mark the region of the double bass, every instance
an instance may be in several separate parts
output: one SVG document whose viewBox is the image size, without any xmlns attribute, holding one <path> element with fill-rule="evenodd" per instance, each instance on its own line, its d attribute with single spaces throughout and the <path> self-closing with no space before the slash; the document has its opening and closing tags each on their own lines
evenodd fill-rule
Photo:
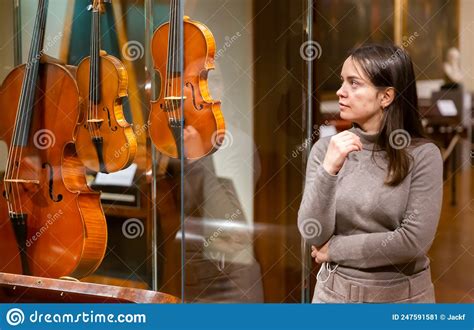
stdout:
<svg viewBox="0 0 474 330">
<path fill-rule="evenodd" d="M 154 67 L 160 78 L 160 95 L 158 99 L 151 102 L 151 109 L 148 123 L 150 138 L 158 150 L 167 157 L 176 158 L 197 159 L 213 153 L 222 145 L 225 135 L 225 123 L 221 108 L 221 102 L 212 99 L 208 87 L 207 77 L 210 70 L 214 69 L 215 41 L 211 31 L 203 24 L 182 16 L 182 1 L 176 0 L 171 0 L 170 7 L 170 20 L 156 29 L 154 33 L 151 45 Z M 192 131 L 184 131 L 188 127 L 193 127 Z M 185 134 L 191 132 L 187 142 Z"/>
<path fill-rule="evenodd" d="M 74 144 L 74 134 L 79 115 L 79 91 L 74 77 L 66 67 L 55 63 L 41 63 L 48 4 L 48 0 L 39 0 L 30 49 L 27 63 L 18 66 L 9 73 L 0 87 L 0 137 L 9 147 L 5 174 L 1 182 L 0 209 L 0 272 L 55 278 L 66 276 L 81 278 L 93 272 L 100 265 L 105 253 L 107 238 L 107 230 L 104 213 L 101 206 L 99 193 L 93 192 L 87 185 L 84 166 L 77 157 Z"/>
<path fill-rule="evenodd" d="M 111 173 L 126 168 L 133 162 L 137 148 L 137 140 L 132 128 L 125 118 L 122 105 L 123 99 L 127 96 L 128 76 L 124 65 L 119 59 L 101 50 L 100 15 L 104 10 L 104 0 L 94 0 L 89 9 L 92 11 L 92 22 L 90 56 L 81 61 L 77 69 L 77 78 L 80 94 L 84 101 L 77 129 L 76 142 L 78 156 L 86 167 L 96 172 Z"/>
</svg>

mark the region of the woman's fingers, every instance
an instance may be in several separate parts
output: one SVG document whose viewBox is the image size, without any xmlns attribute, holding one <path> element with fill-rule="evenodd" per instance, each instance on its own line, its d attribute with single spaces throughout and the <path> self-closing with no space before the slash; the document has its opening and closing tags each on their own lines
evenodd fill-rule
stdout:
<svg viewBox="0 0 474 330">
<path fill-rule="evenodd" d="M 326 171 L 332 175 L 336 175 L 343 165 L 349 152 L 362 150 L 362 144 L 359 137 L 355 134 L 349 131 L 345 131 L 332 136 L 323 162 L 323 166 Z"/>
<path fill-rule="evenodd" d="M 311 246 L 312 251 L 311 253 L 311 257 L 314 258 L 317 263 L 323 263 L 321 253 L 319 251 L 315 246 Z"/>
<path fill-rule="evenodd" d="M 318 257 L 320 256 L 316 256 L 315 259 L 315 260 L 318 264 L 322 263 L 322 260 Z"/>
<path fill-rule="evenodd" d="M 360 147 L 359 146 L 354 144 L 349 144 L 351 145 L 347 145 L 345 149 L 345 153 L 346 155 L 350 153 L 351 152 L 356 151 L 360 151 Z"/>
<path fill-rule="evenodd" d="M 337 135 L 332 138 L 334 138 L 333 143 L 336 145 L 345 144 L 349 143 L 356 144 L 361 150 L 362 148 L 362 144 L 359 137 L 356 135 L 350 132 L 346 132 L 349 134 L 346 134 L 338 136 Z"/>
<path fill-rule="evenodd" d="M 359 151 L 361 150 L 359 145 L 351 142 L 347 142 L 343 144 L 340 144 L 338 147 L 339 151 L 344 158 L 347 157 L 348 154 L 353 151 Z"/>
</svg>

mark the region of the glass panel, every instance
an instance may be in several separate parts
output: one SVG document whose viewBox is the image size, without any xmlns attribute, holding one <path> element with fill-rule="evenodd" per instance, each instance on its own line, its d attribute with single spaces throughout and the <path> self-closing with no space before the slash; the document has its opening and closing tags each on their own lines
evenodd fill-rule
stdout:
<svg viewBox="0 0 474 330">
<path fill-rule="evenodd" d="M 301 241 L 296 225 L 296 218 L 302 191 L 304 161 L 308 145 L 302 142 L 311 134 L 308 109 L 311 96 L 306 94 L 311 63 L 299 51 L 307 39 L 308 27 L 306 4 L 287 0 L 272 2 L 261 0 L 223 1 L 213 0 L 196 1 L 160 0 L 92 2 L 98 6 L 88 7 L 89 1 L 50 0 L 43 51 L 49 61 L 66 64 L 78 87 L 78 119 L 72 118 L 71 140 L 75 136 L 75 146 L 70 151 L 86 174 L 81 180 L 83 192 L 96 197 L 96 218 L 104 223 L 103 259 L 97 261 L 97 268 L 81 274 L 67 273 L 85 282 L 155 290 L 173 295 L 189 302 L 299 302 L 303 299 Z M 16 56 L 18 63 L 25 63 L 28 58 L 38 0 L 23 0 L 16 21 L 1 21 L 7 47 L 2 48 L 2 79 L 13 68 Z M 2 2 L 2 10 L 14 12 L 13 2 Z M 131 128 L 123 141 L 116 134 L 125 127 Z M 14 39 L 14 26 L 21 26 L 21 32 Z M 63 224 L 71 218 L 68 212 L 58 223 Z M 133 151 L 123 164 L 118 161 Z M 70 234 L 81 232 L 71 228 Z"/>
<path fill-rule="evenodd" d="M 184 54 L 196 54 L 195 63 L 209 62 L 208 68 L 214 67 L 207 76 L 202 74 L 201 86 L 208 84 L 213 110 L 217 110 L 219 103 L 225 122 L 224 142 L 217 143 L 215 152 L 197 160 L 185 162 L 183 190 L 186 246 L 184 265 L 186 275 L 184 292 L 185 302 L 298 302 L 301 298 L 301 276 L 300 239 L 296 226 L 296 218 L 302 186 L 301 155 L 298 149 L 306 131 L 302 118 L 305 108 L 302 102 L 302 91 L 306 85 L 303 62 L 298 51 L 303 40 L 303 23 L 306 17 L 301 3 L 290 1 L 267 2 L 263 1 L 234 1 L 224 2 L 215 0 L 197 1 L 187 0 L 184 13 L 190 17 L 188 32 L 185 27 Z M 207 49 L 214 49 L 215 61 L 204 56 L 212 57 L 209 50 L 206 54 L 204 38 L 207 34 Z M 216 130 L 215 119 L 202 124 Z M 196 70 L 206 72 L 205 67 L 196 65 Z M 196 39 L 201 39 L 203 44 L 193 45 Z"/>
<path fill-rule="evenodd" d="M 149 57 L 148 70 L 150 74 L 152 85 L 152 103 L 150 108 L 149 127 L 150 142 L 152 147 L 153 161 L 153 211 L 156 227 L 156 239 L 153 244 L 156 248 L 156 265 L 154 269 L 156 273 L 156 284 L 155 289 L 182 298 L 182 230 L 182 186 L 181 182 L 182 162 L 177 151 L 181 149 L 183 130 L 180 126 L 182 97 L 181 93 L 182 77 L 178 74 L 181 70 L 179 45 L 181 24 L 175 25 L 170 29 L 170 19 L 176 22 L 180 22 L 174 14 L 179 14 L 175 8 L 172 16 L 170 10 L 178 5 L 176 1 L 150 1 L 146 2 L 149 9 L 147 20 L 148 26 Z M 168 53 L 172 55 L 168 60 Z"/>
<path fill-rule="evenodd" d="M 101 234 L 108 237 L 104 258 L 97 263 L 98 268 L 72 276 L 79 277 L 81 281 L 147 289 L 152 289 L 152 239 L 153 233 L 151 187 L 152 174 L 150 170 L 150 147 L 147 137 L 147 126 L 149 102 L 149 78 L 146 69 L 144 3 L 125 1 L 101 4 L 98 22 L 93 23 L 94 8 L 88 7 L 88 1 L 73 1 L 49 0 L 46 29 L 42 51 L 52 61 L 67 65 L 76 80 L 81 98 L 80 112 L 76 129 L 71 129 L 71 136 L 75 133 L 76 140 L 74 152 L 78 161 L 86 166 L 87 174 L 85 178 L 90 188 L 101 192 L 100 199 L 94 204 L 95 216 L 106 222 Z M 39 1 L 21 1 L 21 29 L 22 63 L 26 62 L 33 35 L 33 27 Z M 95 51 L 100 55 L 99 79 L 93 80 L 93 58 Z M 55 227 L 70 221 L 71 214 L 67 213 L 56 221 Z M 99 88 L 93 91 L 88 87 L 94 85 L 92 81 L 99 81 Z M 95 144 L 95 137 L 103 139 L 100 146 Z M 88 210 L 81 208 L 82 215 L 86 220 Z M 97 159 L 101 168 L 94 168 L 93 161 Z M 83 185 L 82 196 L 90 194 Z M 99 95 L 98 100 L 92 102 L 92 94 Z M 96 48 L 92 47 L 93 39 L 98 42 Z M 98 169 L 112 174 L 97 173 Z"/>
<path fill-rule="evenodd" d="M 109 60 L 116 59 L 115 68 L 126 69 L 126 95 L 120 98 L 113 86 L 113 71 L 107 77 L 105 64 L 101 64 L 103 96 L 105 102 L 106 93 L 116 93 L 109 96 L 115 100 L 111 108 L 118 105 L 121 99 L 123 115 L 128 123 L 133 123 L 134 140 L 126 140 L 115 150 L 114 157 L 118 158 L 127 153 L 136 145 L 136 152 L 131 164 L 128 168 L 129 173 L 123 171 L 106 175 L 88 171 L 91 188 L 102 191 L 101 200 L 107 222 L 108 234 L 108 244 L 104 260 L 93 276 L 83 280 L 99 283 L 110 284 L 147 289 L 152 288 L 152 268 L 151 239 L 153 231 L 152 217 L 149 211 L 151 204 L 149 145 L 147 143 L 147 121 L 149 102 L 148 74 L 146 70 L 144 4 L 126 1 L 113 1 L 103 4 L 103 11 L 100 17 L 100 49 L 106 52 Z M 80 66 L 84 58 L 91 55 L 92 31 L 94 27 L 91 23 L 93 12 L 84 2 L 76 1 L 71 9 L 72 13 L 69 46 L 66 50 L 68 64 Z M 77 137 L 76 148 L 82 148 L 80 137 Z M 132 183 L 128 185 L 122 180 L 127 177 Z M 121 134 L 133 134 L 125 131 Z M 112 136 L 115 139 L 124 138 Z"/>
</svg>

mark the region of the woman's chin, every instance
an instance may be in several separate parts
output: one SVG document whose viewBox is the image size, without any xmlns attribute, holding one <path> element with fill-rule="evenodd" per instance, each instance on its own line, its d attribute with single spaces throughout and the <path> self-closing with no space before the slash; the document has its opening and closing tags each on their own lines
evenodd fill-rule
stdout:
<svg viewBox="0 0 474 330">
<path fill-rule="evenodd" d="M 351 121 L 351 117 L 350 114 L 347 113 L 347 110 L 340 110 L 340 118 L 344 120 Z"/>
</svg>

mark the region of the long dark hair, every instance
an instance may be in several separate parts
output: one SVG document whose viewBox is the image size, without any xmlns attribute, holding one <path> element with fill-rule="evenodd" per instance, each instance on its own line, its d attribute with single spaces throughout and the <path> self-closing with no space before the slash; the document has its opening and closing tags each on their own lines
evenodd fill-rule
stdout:
<svg viewBox="0 0 474 330">
<path fill-rule="evenodd" d="M 387 153 L 388 161 L 388 170 L 385 184 L 395 186 L 402 182 L 410 171 L 412 160 L 406 149 L 411 140 L 411 144 L 425 141 L 418 105 L 415 76 L 411 59 L 405 50 L 399 47 L 392 45 L 369 44 L 356 48 L 348 54 L 362 69 L 373 85 L 380 89 L 390 87 L 394 88 L 395 94 L 393 102 L 383 110 L 382 123 L 375 144 L 375 149 L 383 150 Z"/>
</svg>

